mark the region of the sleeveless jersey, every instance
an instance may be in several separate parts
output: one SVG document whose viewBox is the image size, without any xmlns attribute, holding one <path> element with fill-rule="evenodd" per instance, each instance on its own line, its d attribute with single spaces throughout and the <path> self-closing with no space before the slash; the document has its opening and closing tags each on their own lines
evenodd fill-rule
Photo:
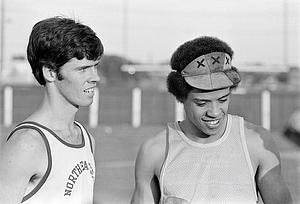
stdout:
<svg viewBox="0 0 300 204">
<path fill-rule="evenodd" d="M 46 127 L 32 121 L 22 123 L 16 127 L 14 131 L 9 135 L 11 135 L 16 131 L 20 129 L 33 129 L 39 132 L 46 146 L 48 157 L 48 166 L 46 172 L 36 187 L 29 192 L 26 192 L 21 203 L 28 204 L 93 204 L 93 192 L 95 177 L 95 164 L 92 149 L 91 137 L 85 128 L 80 124 L 76 122 L 74 123 L 81 128 L 82 143 L 78 145 L 74 145 L 67 143 L 61 139 L 51 130 Z"/>
<path fill-rule="evenodd" d="M 206 144 L 198 143 L 187 138 L 180 128 L 178 122 L 168 124 L 167 131 L 166 157 L 161 169 L 160 175 L 161 203 L 165 204 L 173 203 L 196 204 L 254 204 L 258 202 L 255 180 L 255 176 L 246 143 L 244 132 L 244 122 L 243 118 L 236 116 L 228 115 L 226 129 L 222 137 L 214 142 Z"/>
</svg>

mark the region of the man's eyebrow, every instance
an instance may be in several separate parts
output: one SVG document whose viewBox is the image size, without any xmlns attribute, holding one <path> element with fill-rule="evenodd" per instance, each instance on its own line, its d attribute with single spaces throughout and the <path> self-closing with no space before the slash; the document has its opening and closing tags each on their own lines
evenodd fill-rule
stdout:
<svg viewBox="0 0 300 204">
<path fill-rule="evenodd" d="M 91 65 L 81 66 L 75 67 L 78 69 L 82 69 L 91 67 L 96 66 L 98 66 L 100 62 L 96 62 L 98 63 Z"/>
<path fill-rule="evenodd" d="M 87 67 L 98 66 L 100 62 L 99 60 L 96 64 L 87 66 Z"/>
<path fill-rule="evenodd" d="M 212 100 L 208 99 L 204 99 L 197 98 L 193 99 L 193 101 L 198 102 L 208 102 Z M 216 99 L 218 100 L 222 100 L 221 99 L 225 98 L 231 94 L 229 93 L 225 95 L 220 97 L 221 98 Z"/>
<path fill-rule="evenodd" d="M 193 101 L 198 102 L 208 102 L 212 100 L 207 99 L 202 99 L 196 98 L 194 99 L 193 100 Z"/>
<path fill-rule="evenodd" d="M 97 62 L 97 63 L 92 66 L 98 66 L 100 63 L 100 61 Z"/>
<path fill-rule="evenodd" d="M 230 95 L 230 93 L 227 94 L 217 99 L 219 100 L 224 98 Z"/>
</svg>

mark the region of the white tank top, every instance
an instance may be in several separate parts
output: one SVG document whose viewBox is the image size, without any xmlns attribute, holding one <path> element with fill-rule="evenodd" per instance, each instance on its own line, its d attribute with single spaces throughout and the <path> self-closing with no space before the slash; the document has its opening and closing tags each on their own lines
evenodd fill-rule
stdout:
<svg viewBox="0 0 300 204">
<path fill-rule="evenodd" d="M 170 203 L 203 204 L 254 204 L 258 202 L 254 173 L 247 148 L 244 133 L 244 123 L 243 118 L 236 116 L 228 115 L 228 119 L 225 132 L 221 138 L 214 142 L 207 144 L 203 144 L 195 142 L 187 138 L 181 130 L 177 122 L 168 124 L 167 131 L 167 146 L 166 157 L 161 170 L 160 177 L 161 203 L 165 204 Z"/>
<path fill-rule="evenodd" d="M 48 167 L 45 174 L 37 186 L 31 192 L 25 192 L 25 196 L 23 198 L 22 203 L 27 204 L 93 204 L 93 192 L 95 177 L 95 164 L 92 149 L 91 137 L 84 127 L 80 123 L 75 122 L 76 125 L 80 127 L 82 134 L 82 143 L 78 145 L 69 144 L 60 139 L 55 133 L 46 127 L 34 122 L 26 122 L 19 125 L 14 131 L 25 128 L 35 129 L 40 133 L 45 143 L 48 156 Z"/>
</svg>

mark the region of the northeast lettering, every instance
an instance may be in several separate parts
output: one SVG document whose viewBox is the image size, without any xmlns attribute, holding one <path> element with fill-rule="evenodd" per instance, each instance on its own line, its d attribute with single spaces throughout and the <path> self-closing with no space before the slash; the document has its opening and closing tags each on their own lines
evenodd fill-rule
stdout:
<svg viewBox="0 0 300 204">
<path fill-rule="evenodd" d="M 81 174 L 85 171 L 89 171 L 93 179 L 94 179 L 94 171 L 91 164 L 86 161 L 81 161 L 75 165 L 68 177 L 67 180 L 65 188 L 64 196 L 71 196 L 72 192 L 73 189 L 76 182 Z"/>
</svg>

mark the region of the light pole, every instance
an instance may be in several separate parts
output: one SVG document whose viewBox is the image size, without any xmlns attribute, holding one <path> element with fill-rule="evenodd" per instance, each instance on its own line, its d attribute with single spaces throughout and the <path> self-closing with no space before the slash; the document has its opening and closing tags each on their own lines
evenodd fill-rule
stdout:
<svg viewBox="0 0 300 204">
<path fill-rule="evenodd" d="M 128 53 L 128 0 L 123 0 L 123 30 L 122 32 L 123 36 L 122 34 L 123 40 L 122 38 L 123 44 L 123 54 L 124 58 L 126 58 Z"/>
<path fill-rule="evenodd" d="M 2 83 L 1 85 L 2 74 L 4 62 L 4 52 L 3 54 L 4 48 L 4 24 L 5 20 L 4 19 L 5 13 L 4 13 L 5 11 L 4 6 L 5 8 L 5 4 L 4 0 L 1 0 L 1 14 L 0 19 L 1 17 L 0 26 L 0 115 L 1 117 L 3 112 L 2 109 L 3 109 L 1 101 L 2 101 Z M 0 126 L 0 136 L 2 139 L 2 132 L 1 123 Z"/>
<path fill-rule="evenodd" d="M 283 0 L 283 63 L 286 69 L 287 68 L 288 68 L 289 61 L 288 60 L 288 55 L 289 53 L 288 48 L 289 50 L 288 41 L 288 5 L 287 0 Z"/>
<path fill-rule="evenodd" d="M 5 8 L 4 10 L 5 4 L 5 0 L 1 0 L 1 13 L 0 30 L 0 36 L 1 34 L 0 39 L 0 74 L 3 69 L 4 61 L 4 52 L 3 54 L 4 50 L 4 27 L 5 19 L 4 21 L 5 13 Z"/>
</svg>

